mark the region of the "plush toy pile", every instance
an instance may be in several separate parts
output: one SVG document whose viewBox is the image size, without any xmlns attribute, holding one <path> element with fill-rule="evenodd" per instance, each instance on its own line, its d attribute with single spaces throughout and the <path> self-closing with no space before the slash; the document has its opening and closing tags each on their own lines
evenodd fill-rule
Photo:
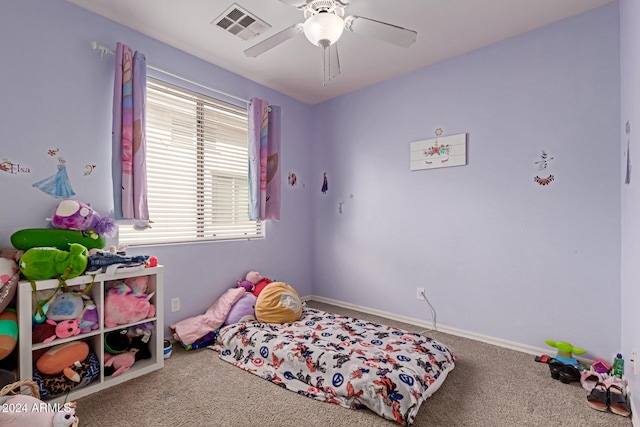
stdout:
<svg viewBox="0 0 640 427">
<path fill-rule="evenodd" d="M 105 296 L 105 327 L 112 327 L 132 323 L 151 317 L 155 316 L 155 306 L 149 302 L 154 293 L 146 294 L 150 289 L 149 276 L 140 276 L 125 279 L 124 281 L 114 281 L 108 282 L 108 290 Z"/>
<path fill-rule="evenodd" d="M 193 349 L 212 344 L 217 337 L 218 329 L 224 325 L 247 322 L 276 323 L 291 323 L 300 319 L 302 312 L 302 301 L 296 290 L 288 284 L 281 282 L 275 282 L 270 279 L 262 277 L 259 272 L 252 271 L 246 274 L 245 279 L 238 279 L 235 288 L 228 289 L 210 306 L 204 314 L 186 319 L 169 326 L 173 336 L 185 349 Z"/>
<path fill-rule="evenodd" d="M 35 362 L 34 379 L 39 386 L 40 394 L 45 398 L 50 398 L 86 385 L 97 378 L 100 368 L 97 356 L 86 342 L 78 340 L 42 349 L 33 353 Z M 66 338 L 90 332 L 98 328 L 98 310 L 88 292 L 82 295 L 70 292 L 58 291 L 43 308 L 41 315 L 33 317 L 32 344 L 49 343 L 60 338 Z"/>
<path fill-rule="evenodd" d="M 147 322 L 129 328 L 110 332 L 105 335 L 104 372 L 105 376 L 117 376 L 129 370 L 135 362 L 144 359 L 148 359 L 152 357 L 149 345 L 150 340 L 154 326 L 154 322 Z"/>
</svg>

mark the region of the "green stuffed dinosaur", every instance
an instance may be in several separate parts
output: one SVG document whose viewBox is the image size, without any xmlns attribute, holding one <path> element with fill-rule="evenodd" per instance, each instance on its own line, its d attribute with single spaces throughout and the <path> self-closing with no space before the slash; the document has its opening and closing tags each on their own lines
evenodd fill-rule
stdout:
<svg viewBox="0 0 640 427">
<path fill-rule="evenodd" d="M 86 269 L 88 261 L 88 249 L 82 245 L 75 243 L 71 243 L 68 252 L 51 247 L 42 247 L 32 248 L 26 251 L 19 260 L 20 266 L 20 271 L 24 277 L 30 280 L 42 280 L 56 278 L 69 279 L 81 275 Z"/>
</svg>

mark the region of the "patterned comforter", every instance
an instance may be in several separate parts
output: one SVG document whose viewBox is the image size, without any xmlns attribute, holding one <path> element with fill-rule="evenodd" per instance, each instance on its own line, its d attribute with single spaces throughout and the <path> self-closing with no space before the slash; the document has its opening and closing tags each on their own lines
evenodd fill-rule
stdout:
<svg viewBox="0 0 640 427">
<path fill-rule="evenodd" d="M 444 345 L 433 339 L 392 327 L 305 307 L 300 321 L 290 324 L 238 323 L 221 328 L 217 341 L 212 348 L 218 351 L 221 359 L 299 394 L 352 409 L 369 409 L 385 418 L 411 426 L 422 403 L 438 389 L 454 366 L 455 355 Z"/>
</svg>

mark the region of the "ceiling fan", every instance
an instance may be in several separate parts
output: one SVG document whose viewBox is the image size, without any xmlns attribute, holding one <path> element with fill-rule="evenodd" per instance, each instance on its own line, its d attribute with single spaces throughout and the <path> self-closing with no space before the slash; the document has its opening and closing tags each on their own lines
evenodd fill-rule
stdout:
<svg viewBox="0 0 640 427">
<path fill-rule="evenodd" d="M 323 85 L 340 74 L 340 67 L 336 41 L 341 37 L 344 30 L 368 36 L 402 47 L 408 47 L 416 41 L 417 32 L 384 22 L 358 16 L 350 15 L 345 17 L 345 9 L 353 0 L 278 0 L 302 11 L 305 21 L 291 26 L 245 50 L 245 55 L 249 57 L 256 57 L 292 38 L 303 33 L 311 43 L 321 48 L 323 69 Z"/>
</svg>

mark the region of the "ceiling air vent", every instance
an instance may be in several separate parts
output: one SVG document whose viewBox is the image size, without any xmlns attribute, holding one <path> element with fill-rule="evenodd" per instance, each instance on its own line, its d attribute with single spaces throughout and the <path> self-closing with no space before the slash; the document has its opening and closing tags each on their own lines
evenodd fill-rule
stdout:
<svg viewBox="0 0 640 427">
<path fill-rule="evenodd" d="M 271 28 L 271 26 L 247 11 L 236 4 L 234 4 L 211 23 L 244 40 L 248 40 L 258 35 Z"/>
</svg>

